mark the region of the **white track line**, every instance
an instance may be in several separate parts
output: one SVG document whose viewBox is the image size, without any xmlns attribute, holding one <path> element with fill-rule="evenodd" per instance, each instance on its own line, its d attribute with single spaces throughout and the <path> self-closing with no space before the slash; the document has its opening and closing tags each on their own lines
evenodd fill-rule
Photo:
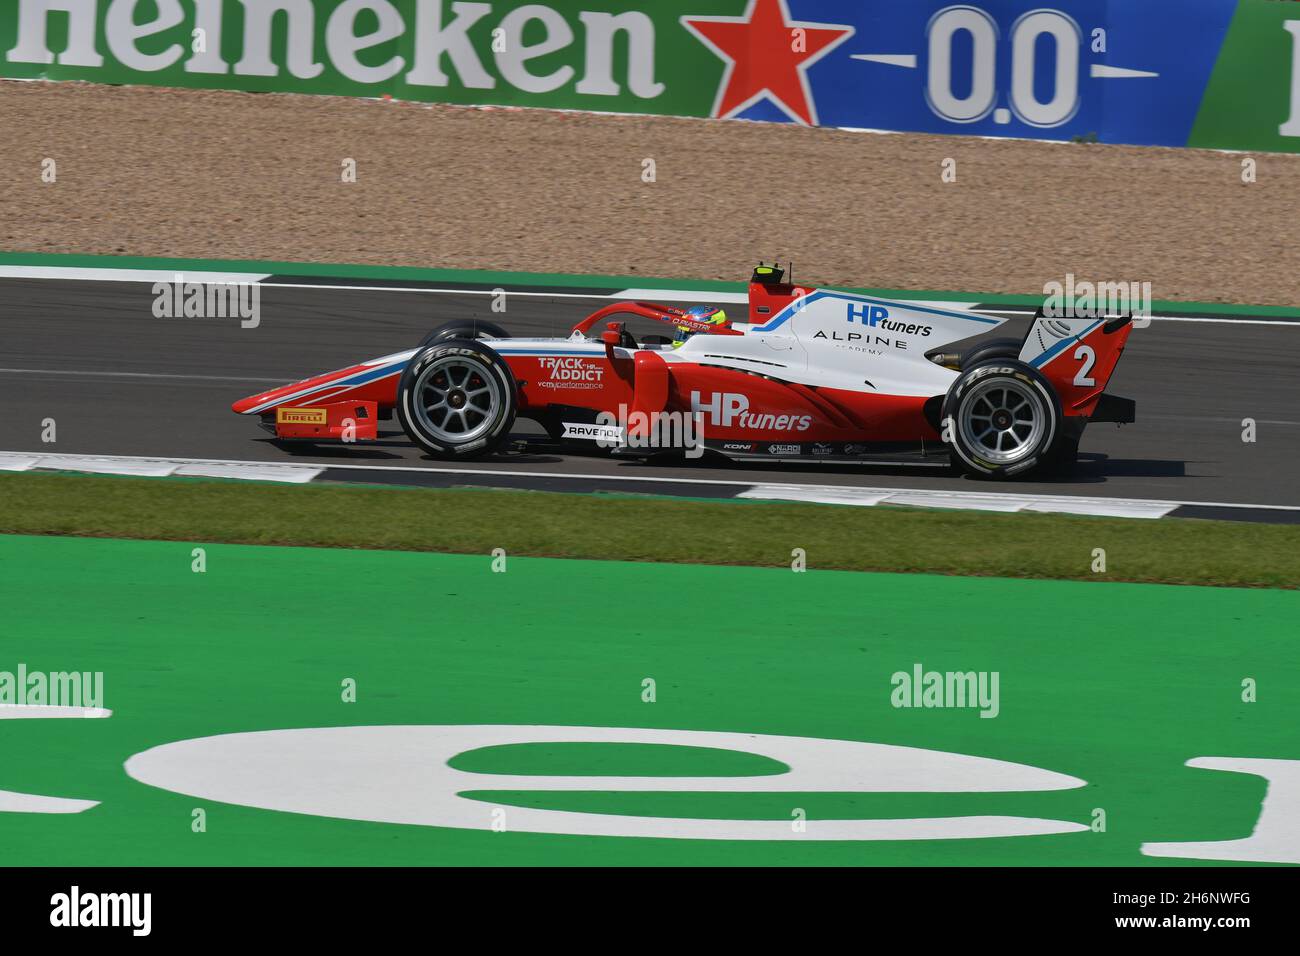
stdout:
<svg viewBox="0 0 1300 956">
<path fill-rule="evenodd" d="M 47 266 L 26 266 L 0 265 L 0 278 L 50 280 L 133 282 L 138 283 L 173 282 L 179 274 L 187 282 L 222 284 L 237 283 L 248 284 L 257 283 L 269 277 L 270 273 L 248 273 L 177 269 L 88 268 Z"/>
<path fill-rule="evenodd" d="M 319 290 L 338 292 L 359 291 L 393 293 L 402 293 L 493 296 L 497 294 L 496 289 L 462 289 L 427 287 L 402 287 L 299 283 L 287 283 L 277 282 L 263 285 L 264 289 L 278 289 L 285 288 Z M 617 294 L 576 293 L 516 291 L 510 290 L 503 293 L 508 297 L 519 296 L 528 297 L 605 300 L 620 298 Z"/>
<path fill-rule="evenodd" d="M 292 463 L 274 463 L 125 456 L 18 453 L 0 452 L 0 471 L 53 470 L 150 477 L 183 476 L 232 478 L 293 483 L 308 483 L 323 472 L 327 466 Z"/>
<path fill-rule="evenodd" d="M 504 293 L 507 297 L 516 296 L 546 298 L 607 300 L 633 300 L 640 299 L 705 303 L 744 304 L 748 302 L 748 294 L 691 290 L 654 289 L 627 289 L 608 294 L 582 294 L 563 292 L 540 292 L 508 291 Z M 495 289 L 460 289 L 316 284 L 310 283 L 276 283 L 266 285 L 266 288 L 291 288 L 315 290 L 393 292 L 463 295 L 496 295 Z M 1279 320 L 1154 315 L 1150 321 L 1165 321 L 1222 324 L 1246 324 L 1272 326 L 1300 326 L 1300 320 Z M 974 303 L 954 303 L 935 300 L 896 300 L 904 304 L 914 304 L 920 307 L 939 307 L 950 308 L 955 304 L 968 309 Z M 1034 316 L 1035 310 L 993 308 L 989 309 L 969 310 L 979 314 Z"/>
<path fill-rule="evenodd" d="M 820 494 L 826 502 L 861 504 L 884 502 L 899 503 L 906 497 L 925 507 L 979 507 L 983 510 L 1017 511 L 1021 510 L 1050 511 L 1067 510 L 1061 506 L 1080 509 L 1071 513 L 1096 514 L 1099 507 L 1129 508 L 1139 511 L 1170 510 L 1185 506 L 1300 512 L 1300 505 L 1281 505 L 1154 499 L 1136 499 L 1011 493 L 952 491 L 936 488 L 920 489 L 834 485 L 763 483 L 755 481 L 633 475 L 577 474 L 498 469 L 476 469 L 336 463 L 277 463 L 215 459 L 93 455 L 44 454 L 39 452 L 0 452 L 0 471 L 24 471 L 33 469 L 96 470 L 121 469 L 112 473 L 142 474 L 172 468 L 170 473 L 305 482 L 328 470 L 391 472 L 427 474 L 650 483 L 747 488 L 739 497 L 785 500 L 809 500 Z"/>
<path fill-rule="evenodd" d="M 268 378 L 241 376 L 192 375 L 175 373 L 154 373 L 103 371 L 35 369 L 13 368 L 0 368 L 0 374 L 26 374 L 88 376 L 137 378 L 150 379 L 170 379 L 283 384 L 293 379 L 289 376 L 278 378 Z"/>
<path fill-rule="evenodd" d="M 179 274 L 188 282 L 233 283 L 262 283 L 271 275 L 264 273 L 235 273 L 174 270 L 57 267 L 41 266 L 0 266 L 0 278 L 89 281 L 112 281 L 146 283 L 174 281 Z M 537 291 L 507 291 L 506 296 L 592 300 L 641 299 L 731 304 L 745 304 L 748 300 L 747 293 L 675 289 L 628 288 L 607 294 Z M 496 289 L 460 289 L 436 287 L 412 287 L 319 283 L 305 281 L 263 284 L 265 288 L 457 295 L 496 295 Z M 1279 319 L 1275 320 L 1158 315 L 1150 317 L 1155 321 L 1282 326 L 1300 326 L 1300 320 Z M 1031 316 L 1035 310 L 1019 308 L 974 310 L 980 313 Z M 921 306 L 968 307 L 973 303 L 956 303 L 926 300 L 898 300 Z"/>
</svg>

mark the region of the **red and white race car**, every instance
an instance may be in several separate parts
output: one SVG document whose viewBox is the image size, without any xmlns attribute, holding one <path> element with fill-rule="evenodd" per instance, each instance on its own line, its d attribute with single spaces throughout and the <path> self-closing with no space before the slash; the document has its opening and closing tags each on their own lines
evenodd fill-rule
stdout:
<svg viewBox="0 0 1300 956">
<path fill-rule="evenodd" d="M 1131 318 L 1035 318 L 1024 339 L 984 339 L 961 351 L 953 346 L 999 327 L 1005 320 L 969 312 L 792 285 L 779 268 L 759 265 L 750 281 L 747 322 L 731 321 L 720 308 L 684 309 L 642 302 L 607 305 L 577 324 L 567 338 L 512 338 L 492 322 L 455 320 L 432 331 L 419 347 L 260 393 L 234 403 L 234 412 L 257 416 L 280 439 L 318 442 L 374 440 L 379 419 L 395 416 L 408 436 L 436 459 L 470 459 L 490 454 L 508 443 L 517 416 L 541 423 L 549 440 L 604 446 L 617 454 L 716 453 L 737 460 L 911 464 L 947 461 L 974 475 L 1001 479 L 1075 461 L 1080 436 L 1088 421 L 1133 422 L 1134 402 L 1104 394 L 1132 328 Z M 600 322 L 622 315 L 663 322 L 668 334 L 634 337 L 622 321 Z"/>
</svg>

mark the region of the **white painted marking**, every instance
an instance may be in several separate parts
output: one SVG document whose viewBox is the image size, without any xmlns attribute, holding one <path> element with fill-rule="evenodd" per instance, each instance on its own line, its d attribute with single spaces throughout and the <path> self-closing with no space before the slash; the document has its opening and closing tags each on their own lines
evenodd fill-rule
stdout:
<svg viewBox="0 0 1300 956">
<path fill-rule="evenodd" d="M 994 122 L 1000 125 L 1006 125 L 1010 123 L 1012 114 L 1009 109 L 1003 107 L 995 110 L 993 116 Z"/>
<path fill-rule="evenodd" d="M 172 474 L 176 468 L 175 463 L 161 460 L 143 458 L 133 459 L 123 459 L 112 457 L 69 455 L 40 456 L 33 469 L 52 469 L 101 474 L 127 475 L 151 477 L 165 477 Z"/>
<path fill-rule="evenodd" d="M 1082 498 L 1063 500 L 1030 498 L 1020 510 L 1029 512 L 1062 513 L 1116 517 L 1153 519 L 1163 517 L 1179 506 L 1173 503 L 1152 501 L 1129 501 L 1114 499 L 1090 499 Z"/>
<path fill-rule="evenodd" d="M 112 715 L 112 709 L 74 706 L 32 705 L 0 704 L 0 719 L 57 719 L 80 718 L 106 718 Z"/>
<path fill-rule="evenodd" d="M 233 466 L 242 469 L 292 469 L 298 472 L 312 471 L 318 474 L 327 469 L 431 474 L 650 483 L 745 488 L 750 494 L 741 493 L 738 497 L 767 498 L 779 490 L 794 489 L 865 498 L 878 494 L 887 497 L 941 495 L 951 497 L 968 494 L 983 499 L 1007 498 L 1020 502 L 1107 503 L 1123 506 L 1147 504 L 1172 510 L 1184 506 L 1281 511 L 1300 511 L 1300 505 L 1283 505 L 1212 501 L 1102 498 L 1038 495 L 1032 493 L 1006 494 L 844 485 L 786 484 L 758 484 L 753 481 L 659 476 L 648 474 L 609 474 L 544 472 L 513 469 L 459 468 L 354 464 L 345 462 L 286 464 L 218 459 L 176 458 L 147 458 L 135 456 L 93 456 L 101 460 L 114 459 L 126 461 L 169 462 L 178 466 L 201 465 Z M 21 465 L 24 459 L 33 459 L 42 463 L 47 459 L 75 458 L 80 456 L 47 456 L 34 453 L 0 452 L 0 470 L 29 470 Z M 311 480 L 287 478 L 270 480 Z"/>
<path fill-rule="evenodd" d="M 869 489 L 792 485 L 761 485 L 736 496 L 740 498 L 796 501 L 816 503 L 871 506 L 879 503 L 891 493 L 884 489 Z"/>
<path fill-rule="evenodd" d="M 1154 420 L 1194 421 L 1232 423 L 1240 426 L 1241 417 L 1205 416 L 1178 415 L 1153 413 L 1143 411 L 1143 422 Z M 1256 419 L 1256 424 L 1261 424 L 1285 426 L 1300 426 L 1300 421 L 1290 420 Z"/>
<path fill-rule="evenodd" d="M 1009 497 L 1000 495 L 960 492 L 937 491 L 919 491 L 898 493 L 887 496 L 881 503 L 899 506 L 1003 512 L 1009 513 L 1021 510 L 1030 498 L 1026 496 Z"/>
<path fill-rule="evenodd" d="M 242 462 L 233 463 L 183 464 L 176 468 L 175 474 L 179 476 L 195 476 L 292 483 L 304 484 L 310 482 L 325 470 L 325 466 L 313 466 L 285 464 Z"/>
<path fill-rule="evenodd" d="M 185 282 L 208 283 L 257 283 L 268 277 L 268 273 L 246 273 L 191 270 L 184 268 L 168 269 L 137 269 L 94 267 L 83 268 L 73 267 L 0 265 L 0 278 L 87 281 L 131 282 L 140 283 L 173 282 L 178 274 L 183 276 Z"/>
<path fill-rule="evenodd" d="M 1160 518 L 1185 504 L 1212 504 L 1207 503 L 1111 498 L 951 491 L 940 489 L 837 488 L 833 496 L 815 497 L 826 490 L 816 486 L 757 485 L 736 497 L 755 499 L 805 501 L 867 506 L 884 505 L 1004 512 L 1042 512 L 1138 518 Z M 1300 506 L 1215 505 L 1219 507 L 1255 507 L 1280 510 L 1300 510 Z"/>
<path fill-rule="evenodd" d="M 0 367 L 0 373 L 9 374 L 34 374 L 58 376 L 132 378 L 213 381 L 240 383 L 260 383 L 283 384 L 294 380 L 288 375 L 281 378 L 269 378 L 242 376 L 229 376 L 197 375 L 174 373 L 154 373 L 90 370 L 59 370 Z"/>
<path fill-rule="evenodd" d="M 1157 72 L 1144 71 L 1094 63 L 1090 68 L 1090 77 L 1095 78 L 1146 78 L 1157 77 L 1161 74 Z"/>
<path fill-rule="evenodd" d="M 879 63 L 907 68 L 915 68 L 917 64 L 917 56 L 913 54 L 856 54 L 849 57 L 856 60 Z"/>
<path fill-rule="evenodd" d="M 1215 757 L 1198 757 L 1186 762 L 1187 767 L 1251 774 L 1266 778 L 1268 786 L 1255 827 L 1249 837 L 1235 840 L 1215 841 L 1144 843 L 1141 847 L 1143 855 L 1172 858 L 1223 860 L 1268 863 L 1300 863 L 1300 764 L 1298 760 Z"/>
<path fill-rule="evenodd" d="M 1082 787 L 1087 781 L 1044 769 L 989 758 L 878 743 L 761 734 L 632 728 L 510 725 L 419 725 L 310 728 L 240 733 L 178 741 L 135 754 L 125 762 L 126 773 L 139 782 L 173 792 L 235 805 L 345 819 L 490 831 L 493 805 L 461 795 L 468 791 L 495 790 L 557 792 L 580 791 L 753 793 L 882 792 L 972 793 L 1059 790 Z M 1012 816 L 825 820 L 809 821 L 806 832 L 796 832 L 788 820 L 693 819 L 561 811 L 509 806 L 504 813 L 508 831 L 593 836 L 726 840 L 874 840 L 951 839 L 1084 832 L 1089 828 L 1076 822 Z M 469 773 L 447 766 L 459 754 L 495 745 L 562 743 L 686 745 L 758 754 L 787 765 L 786 773 L 744 777 L 543 776 Z"/>
<path fill-rule="evenodd" d="M 0 790 L 0 812 L 60 814 L 79 813 L 98 805 L 99 801 L 45 796 L 5 790 Z M 106 709 L 65 706 L 9 705 L 0 705 L 0 719 L 108 718 L 113 711 Z"/>
<path fill-rule="evenodd" d="M 13 453 L 0 453 L 0 471 L 25 471 L 35 467 L 39 460 L 38 456 Z"/>
<path fill-rule="evenodd" d="M 163 477 L 172 475 L 199 476 L 294 483 L 309 483 L 326 469 L 324 465 L 253 462 L 227 462 L 123 456 L 99 456 L 60 454 L 42 455 L 0 452 L 0 471 L 54 470 L 106 474 Z"/>
<path fill-rule="evenodd" d="M 636 300 L 728 304 L 748 304 L 748 293 L 681 289 L 659 289 L 629 288 L 607 294 L 540 291 L 511 291 L 506 294 L 512 297 L 585 300 Z M 28 266 L 0 266 L 0 278 L 62 279 L 135 282 L 174 281 L 176 271 Z M 438 287 L 413 287 L 348 285 L 303 281 L 299 282 L 278 282 L 265 288 L 303 289 L 336 292 L 349 291 L 450 295 L 496 295 L 495 289 L 462 289 Z M 1300 326 L 1300 320 L 1260 320 L 1210 317 L 1153 316 L 1151 320 L 1235 324 Z M 261 282 L 270 274 L 252 273 L 182 272 L 188 282 Z M 897 301 L 928 307 L 969 309 L 975 303 L 901 299 Z M 1035 310 L 1018 308 L 972 310 L 987 314 L 1014 315 L 1033 315 Z M 22 372 L 39 370 L 0 369 L 0 371 Z M 114 373 L 125 376 L 142 373 Z M 259 379 L 238 379 L 242 381 L 263 381 Z M 1028 140 L 1037 144 L 1051 141 Z M 1006 141 L 1000 137 L 987 137 L 999 141 Z M 61 371 L 46 374 L 68 374 Z M 828 286 L 826 291 L 838 291 Z"/>
<path fill-rule="evenodd" d="M 336 293 L 358 291 L 392 293 L 466 295 L 493 296 L 497 294 L 495 289 L 465 289 L 430 287 L 408 287 L 349 285 L 302 282 L 296 283 L 284 282 L 265 285 L 264 289 L 274 289 L 291 288 L 329 291 Z M 622 297 L 617 295 L 588 293 L 563 293 L 544 291 L 521 291 L 511 290 L 506 293 L 507 297 L 520 297 L 607 300 Z"/>
</svg>

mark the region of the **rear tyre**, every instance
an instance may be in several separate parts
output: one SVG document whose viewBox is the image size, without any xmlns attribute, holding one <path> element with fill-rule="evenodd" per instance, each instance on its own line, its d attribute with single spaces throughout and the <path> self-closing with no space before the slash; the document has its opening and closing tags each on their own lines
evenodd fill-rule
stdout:
<svg viewBox="0 0 1300 956">
<path fill-rule="evenodd" d="M 1024 475 L 1055 461 L 1064 431 L 1060 403 L 1050 384 L 1037 370 L 1016 360 L 975 366 L 963 372 L 954 383 L 944 402 L 943 419 L 954 465 L 967 474 L 984 479 L 1004 479 Z"/>
<path fill-rule="evenodd" d="M 430 331 L 419 344 L 420 348 L 454 339 L 472 340 L 477 339 L 505 339 L 510 337 L 508 332 L 498 325 L 487 320 L 463 319 L 456 319 L 441 324 Z"/>
<path fill-rule="evenodd" d="M 466 459 L 487 456 L 508 438 L 517 410 L 516 382 L 506 361 L 491 348 L 474 341 L 453 339 L 427 347 L 415 355 L 401 376 L 398 386 L 396 416 L 406 434 L 433 457 L 443 459 Z"/>
<path fill-rule="evenodd" d="M 966 371 L 979 365 L 1012 360 L 1017 360 L 1023 346 L 1022 340 L 1013 338 L 995 338 L 977 344 L 962 355 L 959 362 L 960 370 Z"/>
</svg>

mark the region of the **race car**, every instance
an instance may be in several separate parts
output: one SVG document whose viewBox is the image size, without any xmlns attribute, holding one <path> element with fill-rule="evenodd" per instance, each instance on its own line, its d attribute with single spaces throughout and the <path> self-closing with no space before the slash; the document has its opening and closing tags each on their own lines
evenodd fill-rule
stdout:
<svg viewBox="0 0 1300 956">
<path fill-rule="evenodd" d="M 759 265 L 749 283 L 747 321 L 734 321 L 719 307 L 682 308 L 645 302 L 620 302 L 603 307 L 576 324 L 567 338 L 513 338 L 491 321 L 455 319 L 434 329 L 416 348 L 276 388 L 235 402 L 234 412 L 256 417 L 282 441 L 362 442 L 378 438 L 378 420 L 396 417 L 406 435 L 433 458 L 463 460 L 495 454 L 510 444 L 517 417 L 540 423 L 547 441 L 635 457 L 709 453 L 740 461 L 819 461 L 870 464 L 951 464 L 974 477 L 1005 479 L 1074 464 L 1082 432 L 1089 421 L 1133 422 L 1136 403 L 1104 392 L 1133 327 L 1131 315 L 1090 318 L 1052 318 L 1039 311 L 1023 339 L 981 337 L 1007 320 L 968 311 L 795 285 L 778 266 Z M 635 337 L 616 315 L 663 322 L 664 333 Z"/>
</svg>

